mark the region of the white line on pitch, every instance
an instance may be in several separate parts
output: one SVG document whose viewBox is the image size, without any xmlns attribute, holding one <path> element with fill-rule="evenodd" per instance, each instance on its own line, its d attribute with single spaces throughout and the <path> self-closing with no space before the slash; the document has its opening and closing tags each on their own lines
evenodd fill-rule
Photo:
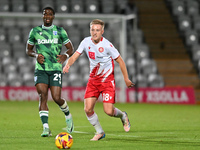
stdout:
<svg viewBox="0 0 200 150">
<path fill-rule="evenodd" d="M 139 137 L 141 136 L 128 135 L 121 135 L 111 134 L 107 134 L 105 135 L 113 136 L 126 137 Z M 74 133 L 87 134 L 94 134 L 90 132 L 77 131 L 73 131 Z"/>
</svg>

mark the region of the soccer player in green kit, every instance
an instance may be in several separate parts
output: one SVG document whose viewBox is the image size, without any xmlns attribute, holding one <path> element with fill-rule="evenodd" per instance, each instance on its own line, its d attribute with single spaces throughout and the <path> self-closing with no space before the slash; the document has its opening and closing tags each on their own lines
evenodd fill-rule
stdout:
<svg viewBox="0 0 200 150">
<path fill-rule="evenodd" d="M 42 12 L 43 16 L 43 23 L 45 24 L 33 28 L 29 34 L 29 38 L 27 42 L 26 50 L 26 54 L 37 59 L 35 67 L 34 79 L 36 88 L 39 95 L 39 113 L 43 126 L 43 132 L 40 136 L 45 137 L 51 136 L 51 132 L 49 128 L 48 121 L 48 115 L 49 111 L 47 103 L 48 95 L 48 90 L 50 87 L 51 94 L 53 99 L 57 105 L 59 105 L 60 109 L 64 112 L 67 126 L 66 130 L 69 133 L 73 132 L 74 127 L 71 113 L 69 112 L 69 108 L 65 99 L 61 98 L 62 80 L 62 65 L 68 57 L 72 55 L 74 50 L 73 46 L 67 35 L 66 31 L 61 27 L 52 24 L 55 17 L 55 12 L 53 8 L 49 7 L 45 7 Z M 64 44 L 68 52 L 61 54 L 62 44 Z M 36 48 L 36 51 L 33 50 L 35 44 Z"/>
</svg>

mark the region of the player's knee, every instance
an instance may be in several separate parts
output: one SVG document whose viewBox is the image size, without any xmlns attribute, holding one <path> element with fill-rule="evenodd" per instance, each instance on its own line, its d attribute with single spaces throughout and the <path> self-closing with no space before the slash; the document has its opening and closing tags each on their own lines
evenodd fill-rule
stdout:
<svg viewBox="0 0 200 150">
<path fill-rule="evenodd" d="M 114 116 L 114 114 L 112 110 L 104 110 L 105 113 L 109 116 Z"/>
<path fill-rule="evenodd" d="M 59 103 L 63 102 L 60 97 L 61 96 L 56 95 L 52 97 L 55 102 L 60 105 L 62 105 Z"/>
<path fill-rule="evenodd" d="M 91 114 L 92 112 L 93 114 L 93 110 L 89 108 L 86 108 L 85 106 L 84 110 L 87 115 Z"/>
</svg>

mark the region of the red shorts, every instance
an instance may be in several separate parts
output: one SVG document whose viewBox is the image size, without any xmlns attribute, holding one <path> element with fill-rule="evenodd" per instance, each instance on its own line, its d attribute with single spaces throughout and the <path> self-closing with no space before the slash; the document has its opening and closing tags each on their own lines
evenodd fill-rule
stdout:
<svg viewBox="0 0 200 150">
<path fill-rule="evenodd" d="M 89 78 L 89 81 L 88 81 L 86 89 L 84 98 L 96 97 L 98 100 L 98 98 L 100 94 L 101 92 L 102 94 L 104 104 L 105 103 L 113 103 L 114 105 L 115 101 L 115 82 L 114 80 L 106 82 L 99 82 L 95 80 L 90 80 Z"/>
</svg>

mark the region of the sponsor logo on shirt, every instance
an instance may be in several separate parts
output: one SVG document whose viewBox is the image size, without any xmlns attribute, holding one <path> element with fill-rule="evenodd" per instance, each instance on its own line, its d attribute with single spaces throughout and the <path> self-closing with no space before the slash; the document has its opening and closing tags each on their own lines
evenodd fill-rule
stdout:
<svg viewBox="0 0 200 150">
<path fill-rule="evenodd" d="M 49 40 L 45 39 L 39 39 L 37 40 L 38 44 L 52 44 L 50 43 L 58 44 L 58 38 L 53 38 L 55 39 L 47 39 Z"/>
<path fill-rule="evenodd" d="M 88 55 L 89 53 L 89 58 L 94 59 L 95 59 L 95 53 L 94 52 L 90 52 L 89 50 Z"/>
<path fill-rule="evenodd" d="M 53 31 L 53 35 L 57 35 L 57 31 Z"/>
</svg>

